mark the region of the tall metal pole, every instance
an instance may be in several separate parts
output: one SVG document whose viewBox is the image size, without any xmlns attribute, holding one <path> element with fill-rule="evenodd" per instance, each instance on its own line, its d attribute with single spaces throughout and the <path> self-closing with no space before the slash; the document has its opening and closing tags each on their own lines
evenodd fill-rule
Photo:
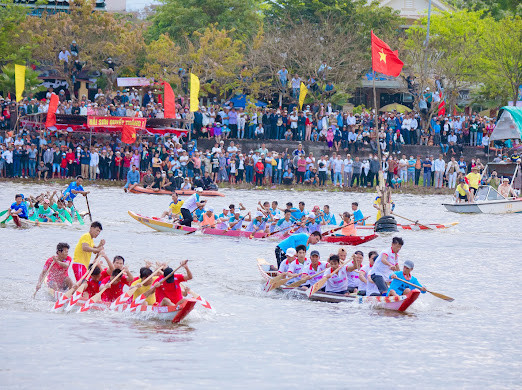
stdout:
<svg viewBox="0 0 522 390">
<path fill-rule="evenodd" d="M 382 189 L 384 185 L 383 180 L 384 175 L 382 169 L 382 154 L 380 144 L 379 134 L 378 111 L 375 82 L 376 74 L 374 70 L 372 75 L 373 85 L 373 90 L 374 108 L 375 112 L 374 119 L 374 123 L 377 140 L 377 147 L 379 163 L 379 174 L 378 172 L 379 188 Z"/>
</svg>

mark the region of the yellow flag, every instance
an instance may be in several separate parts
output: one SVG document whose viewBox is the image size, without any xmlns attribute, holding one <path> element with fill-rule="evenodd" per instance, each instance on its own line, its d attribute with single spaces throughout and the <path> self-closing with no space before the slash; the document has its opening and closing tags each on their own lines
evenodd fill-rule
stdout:
<svg viewBox="0 0 522 390">
<path fill-rule="evenodd" d="M 26 67 L 22 65 L 19 65 L 15 64 L 15 83 L 16 97 L 16 101 L 18 102 L 22 99 L 22 95 L 24 91 L 25 87 L 25 77 Z"/>
<path fill-rule="evenodd" d="M 303 82 L 301 82 L 300 86 L 299 101 L 299 105 L 301 111 L 308 89 Z"/>
<path fill-rule="evenodd" d="M 200 82 L 198 77 L 192 73 L 190 73 L 190 112 L 194 112 L 198 111 L 199 107 L 199 98 Z"/>
</svg>

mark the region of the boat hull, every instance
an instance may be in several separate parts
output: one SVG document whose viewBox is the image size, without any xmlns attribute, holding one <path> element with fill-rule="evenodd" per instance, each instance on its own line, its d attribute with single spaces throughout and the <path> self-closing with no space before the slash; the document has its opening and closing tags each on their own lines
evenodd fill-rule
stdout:
<svg viewBox="0 0 522 390">
<path fill-rule="evenodd" d="M 146 188 L 139 186 L 137 186 L 130 190 L 131 193 L 143 194 L 166 195 L 172 195 L 173 193 L 172 191 L 164 190 L 155 191 L 151 189 Z M 211 197 L 222 197 L 226 196 L 218 191 L 203 191 L 199 194 L 202 196 Z M 175 193 L 180 196 L 188 196 L 197 192 L 194 190 L 176 190 Z"/>
<path fill-rule="evenodd" d="M 290 296 L 294 296 L 298 298 L 330 303 L 355 302 L 368 305 L 372 308 L 384 309 L 402 312 L 406 311 L 417 299 L 420 295 L 420 291 L 416 289 L 412 290 L 408 295 L 404 296 L 359 296 L 354 294 L 348 296 L 323 292 L 318 292 L 309 297 L 306 290 L 299 288 L 294 288 L 282 287 L 277 290 L 285 292 Z M 267 284 L 273 277 L 277 275 L 277 271 L 269 271 L 270 264 L 263 259 L 257 259 L 258 270 Z"/>
<path fill-rule="evenodd" d="M 322 239 L 323 242 L 332 243 L 336 243 L 342 245 L 350 245 L 355 246 L 375 239 L 379 236 L 373 233 L 372 235 L 362 236 L 327 236 Z"/>
<path fill-rule="evenodd" d="M 443 204 L 446 209 L 451 212 L 473 214 L 483 213 L 492 214 L 501 214 L 522 213 L 522 199 L 514 199 L 512 200 L 504 200 L 470 203 L 465 203 Z"/>
</svg>

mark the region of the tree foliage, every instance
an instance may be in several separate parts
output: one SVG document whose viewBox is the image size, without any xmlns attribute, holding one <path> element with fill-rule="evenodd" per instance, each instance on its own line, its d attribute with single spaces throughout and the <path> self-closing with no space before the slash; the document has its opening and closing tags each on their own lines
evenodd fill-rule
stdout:
<svg viewBox="0 0 522 390">
<path fill-rule="evenodd" d="M 10 92 L 14 97 L 16 91 L 15 72 L 15 68 L 14 64 L 2 66 L 2 72 L 0 75 L 0 90 L 5 95 Z M 34 71 L 30 68 L 26 68 L 25 75 L 25 91 L 24 96 L 31 92 L 35 93 L 45 89 L 45 87 L 41 86 L 41 80 L 37 78 L 39 77 L 39 72 Z"/>
<path fill-rule="evenodd" d="M 164 80 L 171 84 L 174 89 L 180 84 L 180 79 L 178 75 L 178 70 L 181 64 L 180 51 L 180 47 L 173 42 L 168 35 L 162 34 L 158 39 L 151 42 L 146 46 L 146 58 L 144 66 L 141 73 L 145 76 L 157 80 Z"/>
<path fill-rule="evenodd" d="M 154 40 L 159 38 L 161 34 L 168 34 L 176 43 L 182 43 L 187 38 L 196 40 L 200 38 L 195 33 L 204 33 L 209 25 L 216 25 L 218 29 L 233 30 L 235 38 L 248 39 L 255 35 L 257 28 L 261 25 L 260 0 L 161 0 L 162 4 L 151 18 L 152 24 L 148 32 L 149 38 Z"/>
<path fill-rule="evenodd" d="M 15 61 L 19 63 L 22 63 L 31 58 L 31 52 L 35 45 L 33 41 L 24 41 L 23 44 L 17 45 L 12 43 L 19 41 L 22 36 L 24 36 L 25 32 L 21 25 L 26 18 L 27 9 L 24 6 L 7 4 L 6 5 L 2 5 L 0 13 L 0 65 Z"/>
<path fill-rule="evenodd" d="M 506 17 L 517 16 L 522 16 L 522 3 L 518 0 L 449 0 L 448 2 L 457 9 L 464 9 L 474 11 L 483 11 L 487 14 L 498 20 Z"/>
</svg>

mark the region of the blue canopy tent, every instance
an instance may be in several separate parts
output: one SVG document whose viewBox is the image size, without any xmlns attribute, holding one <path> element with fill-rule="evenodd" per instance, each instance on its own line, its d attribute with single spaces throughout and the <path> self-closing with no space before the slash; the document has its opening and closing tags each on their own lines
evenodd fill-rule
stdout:
<svg viewBox="0 0 522 390">
<path fill-rule="evenodd" d="M 244 94 L 240 94 L 242 95 L 237 95 L 230 99 L 229 102 L 233 104 L 235 108 L 245 108 L 246 106 L 246 95 Z M 267 105 L 268 104 L 257 100 L 254 104 L 258 107 L 266 107 Z"/>
</svg>

